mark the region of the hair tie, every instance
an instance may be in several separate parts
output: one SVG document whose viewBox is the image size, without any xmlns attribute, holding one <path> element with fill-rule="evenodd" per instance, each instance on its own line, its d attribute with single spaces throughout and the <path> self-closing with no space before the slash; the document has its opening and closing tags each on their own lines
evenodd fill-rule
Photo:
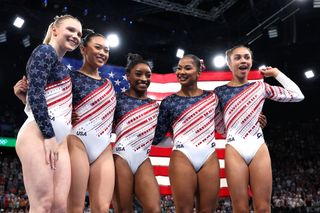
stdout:
<svg viewBox="0 0 320 213">
<path fill-rule="evenodd" d="M 204 71 L 206 68 L 204 64 L 204 60 L 202 59 L 200 59 L 200 71 Z"/>
</svg>

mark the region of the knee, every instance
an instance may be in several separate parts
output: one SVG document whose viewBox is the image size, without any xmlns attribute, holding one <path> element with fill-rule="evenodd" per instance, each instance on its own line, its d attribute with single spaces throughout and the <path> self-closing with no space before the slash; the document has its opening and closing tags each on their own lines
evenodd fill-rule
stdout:
<svg viewBox="0 0 320 213">
<path fill-rule="evenodd" d="M 233 206 L 233 211 L 239 213 L 248 213 L 249 211 L 249 207 L 245 206 Z"/>
<path fill-rule="evenodd" d="M 143 212 L 154 213 L 160 213 L 161 211 L 160 206 L 151 206 L 153 207 L 149 206 L 151 207 L 143 207 Z"/>
<path fill-rule="evenodd" d="M 52 212 L 55 213 L 63 213 L 67 212 L 67 201 L 65 200 L 55 200 L 52 207 Z"/>
<path fill-rule="evenodd" d="M 254 206 L 254 211 L 258 213 L 267 213 L 271 212 L 271 208 L 270 201 L 268 200 L 262 200 L 264 201 L 259 201 L 253 202 Z"/>
<path fill-rule="evenodd" d="M 187 207 L 179 206 L 175 206 L 176 213 L 177 212 L 193 212 L 193 207 Z"/>
<path fill-rule="evenodd" d="M 158 199 L 154 199 L 150 200 L 150 198 L 147 202 L 145 201 L 146 202 L 141 202 L 142 208 L 143 208 L 143 212 L 154 213 L 159 213 L 161 212 L 160 205 L 160 198 Z"/>
<path fill-rule="evenodd" d="M 210 213 L 214 212 L 215 208 L 204 208 L 206 209 L 201 209 L 197 212 L 202 213 Z"/>
<path fill-rule="evenodd" d="M 101 203 L 97 205 L 92 205 L 90 206 L 91 210 L 91 212 L 96 213 L 107 213 L 109 212 L 110 204 L 111 203 L 107 202 L 105 203 Z"/>
<path fill-rule="evenodd" d="M 259 206 L 255 207 L 255 212 L 258 213 L 270 213 L 271 211 L 271 209 L 269 205 L 262 205 L 264 206 Z"/>
<path fill-rule="evenodd" d="M 123 208 L 119 207 L 115 209 L 116 211 L 114 212 L 121 213 L 132 213 L 133 212 L 133 208 Z"/>
<path fill-rule="evenodd" d="M 32 211 L 31 209 L 35 209 L 35 212 L 51 212 L 53 205 L 53 197 L 44 197 L 38 200 L 40 201 L 35 205 L 37 206 L 33 206 L 32 202 L 30 206 L 30 212 L 31 211 Z"/>
<path fill-rule="evenodd" d="M 78 213 L 83 213 L 84 207 L 84 200 L 83 202 L 81 201 L 76 200 L 71 198 L 71 196 L 68 197 L 67 208 L 67 212 Z"/>
</svg>

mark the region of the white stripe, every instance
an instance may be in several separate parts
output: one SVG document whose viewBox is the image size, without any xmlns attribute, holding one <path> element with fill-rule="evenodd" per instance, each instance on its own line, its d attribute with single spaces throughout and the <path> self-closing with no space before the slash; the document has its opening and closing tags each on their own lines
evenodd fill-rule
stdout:
<svg viewBox="0 0 320 213">
<path fill-rule="evenodd" d="M 111 133 L 111 141 L 113 144 L 116 140 L 116 134 L 115 133 Z"/>
<path fill-rule="evenodd" d="M 159 185 L 165 186 L 169 186 L 170 184 L 169 177 L 165 176 L 156 176 L 156 179 Z M 220 178 L 220 187 L 227 187 L 227 183 L 226 178 Z"/>
<path fill-rule="evenodd" d="M 151 163 L 154 167 L 155 165 L 158 166 L 168 166 L 170 161 L 170 158 L 168 157 L 152 157 L 150 156 Z"/>
<path fill-rule="evenodd" d="M 180 83 L 154 83 L 152 81 L 148 89 L 149 92 L 157 92 L 161 91 L 161 93 L 171 93 L 178 92 L 180 89 Z M 199 81 L 198 84 L 199 88 L 205 90 L 214 90 L 215 87 L 223 85 L 229 82 L 230 81 L 207 81 L 203 82 Z"/>
<path fill-rule="evenodd" d="M 169 186 L 170 184 L 169 177 L 165 176 L 156 176 L 156 179 L 158 183 L 158 185 Z"/>
<path fill-rule="evenodd" d="M 167 167 L 169 165 L 170 159 L 169 157 L 154 157 L 150 156 L 151 164 L 154 166 L 165 166 Z M 225 168 L 225 163 L 223 159 L 219 159 L 219 164 L 221 169 L 224 168 Z"/>
<path fill-rule="evenodd" d="M 225 139 L 216 139 L 215 143 L 216 141 L 216 145 L 215 148 L 218 149 L 225 149 L 226 141 Z"/>
<path fill-rule="evenodd" d="M 204 82 L 200 81 L 198 82 L 198 86 L 200 89 L 207 90 L 213 90 L 217 87 L 228 83 L 230 81 L 206 81 Z"/>
<path fill-rule="evenodd" d="M 219 159 L 219 161 L 220 169 L 225 168 L 225 161 L 223 159 Z"/>
<path fill-rule="evenodd" d="M 179 91 L 180 89 L 180 84 L 178 83 L 163 83 L 165 84 L 159 83 L 152 83 L 152 81 L 149 87 L 148 86 L 148 91 L 155 92 L 157 92 L 161 91 L 161 93 L 174 93 Z"/>
<path fill-rule="evenodd" d="M 220 187 L 227 187 L 227 182 L 226 178 L 220 178 Z"/>
</svg>

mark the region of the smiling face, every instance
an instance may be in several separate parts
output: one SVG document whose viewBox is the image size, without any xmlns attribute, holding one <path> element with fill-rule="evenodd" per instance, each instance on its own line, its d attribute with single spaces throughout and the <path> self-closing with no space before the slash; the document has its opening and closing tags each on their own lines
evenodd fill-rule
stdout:
<svg viewBox="0 0 320 213">
<path fill-rule="evenodd" d="M 179 61 L 177 70 L 176 71 L 176 75 L 179 82 L 182 86 L 186 86 L 195 84 L 197 81 L 200 74 L 200 68 L 196 67 L 194 59 L 190 57 L 184 57 Z"/>
<path fill-rule="evenodd" d="M 77 48 L 80 43 L 80 39 L 82 35 L 82 27 L 80 23 L 77 19 L 71 18 L 67 18 L 55 23 L 52 27 L 52 33 L 53 37 L 52 38 L 56 40 L 56 43 L 66 51 L 72 51 Z"/>
<path fill-rule="evenodd" d="M 240 47 L 233 49 L 227 57 L 228 61 L 228 65 L 230 69 L 233 73 L 233 76 L 239 79 L 242 79 L 247 78 L 249 72 L 252 66 L 252 54 L 250 50 L 247 48 L 242 46 Z"/>
<path fill-rule="evenodd" d="M 90 40 L 86 42 L 85 46 L 81 45 L 81 52 L 83 56 L 85 63 L 89 64 L 94 69 L 102 67 L 108 61 L 109 55 L 109 48 L 106 43 L 106 39 L 104 37 L 100 36 L 93 36 L 88 39 Z"/>
<path fill-rule="evenodd" d="M 146 93 L 151 81 L 151 76 L 152 74 L 151 69 L 148 64 L 142 63 L 137 63 L 127 74 L 127 78 L 130 84 L 130 90 L 132 90 L 137 94 L 141 95 L 142 94 L 146 94 Z"/>
</svg>

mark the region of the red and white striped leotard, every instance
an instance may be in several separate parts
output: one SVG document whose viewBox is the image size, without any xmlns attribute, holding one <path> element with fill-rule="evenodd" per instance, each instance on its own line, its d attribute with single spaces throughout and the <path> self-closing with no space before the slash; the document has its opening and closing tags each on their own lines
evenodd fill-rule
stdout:
<svg viewBox="0 0 320 213">
<path fill-rule="evenodd" d="M 140 99 L 131 97 L 124 93 L 122 93 L 117 96 L 117 103 L 114 122 L 115 126 L 115 131 L 117 138 L 113 149 L 113 153 L 120 156 L 127 161 L 130 168 L 133 174 L 135 174 L 140 165 L 148 158 L 154 136 L 157 120 L 159 110 L 159 106 L 156 101 L 148 98 L 146 99 Z"/>
<path fill-rule="evenodd" d="M 276 78 L 284 87 L 274 86 L 270 86 L 269 84 L 259 81 L 243 85 L 239 87 L 233 87 L 225 85 L 216 88 L 215 92 L 219 98 L 224 117 L 224 123 L 227 133 L 227 144 L 232 146 L 236 149 L 246 162 L 248 164 L 250 163 L 258 149 L 264 142 L 263 134 L 258 122 L 258 118 L 262 110 L 263 105 L 266 98 L 280 102 L 297 102 L 302 101 L 304 97 L 298 86 L 286 76 L 280 72 Z"/>
<path fill-rule="evenodd" d="M 164 138 L 165 134 L 168 130 L 172 129 L 174 146 L 173 145 L 173 150 L 178 150 L 185 154 L 193 166 L 196 172 L 198 172 L 206 161 L 215 150 L 215 110 L 218 103 L 217 96 L 212 92 L 204 91 L 202 95 L 194 97 L 182 97 L 174 94 L 165 98 L 161 103 L 157 127 L 153 144 L 156 145 Z"/>
<path fill-rule="evenodd" d="M 71 74 L 73 86 L 73 95 L 74 93 L 73 108 L 74 112 L 80 117 L 73 126 L 71 134 L 75 135 L 80 138 L 86 149 L 90 164 L 94 162 L 111 142 L 111 135 L 113 118 L 116 104 L 116 98 L 113 86 L 110 80 L 106 79 L 97 80 L 87 76 L 79 72 L 73 71 Z"/>
</svg>

